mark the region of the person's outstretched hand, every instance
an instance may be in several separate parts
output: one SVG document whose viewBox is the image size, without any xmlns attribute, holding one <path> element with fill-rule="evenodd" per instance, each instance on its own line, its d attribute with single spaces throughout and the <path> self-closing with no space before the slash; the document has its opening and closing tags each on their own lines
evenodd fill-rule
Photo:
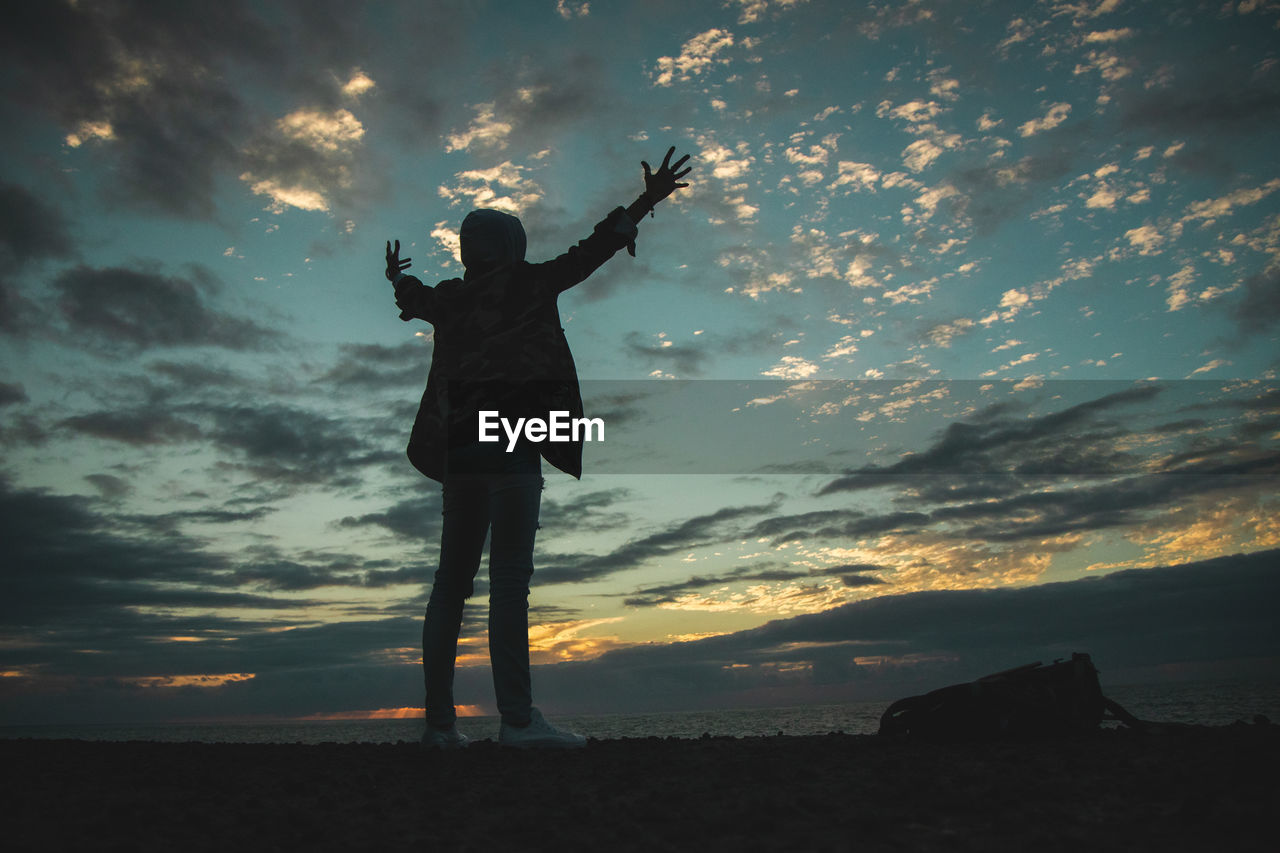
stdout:
<svg viewBox="0 0 1280 853">
<path fill-rule="evenodd" d="M 689 155 L 682 156 L 676 163 L 671 164 L 670 160 L 675 151 L 675 145 L 668 150 L 659 169 L 655 172 L 651 172 L 648 162 L 642 161 L 642 165 L 644 169 L 645 193 L 655 205 L 670 195 L 675 189 L 687 187 L 687 183 L 677 182 L 691 171 L 691 167 L 687 167 L 681 171 L 676 172 L 689 159 Z"/>
<path fill-rule="evenodd" d="M 400 245 L 400 241 L 397 239 L 393 250 L 390 240 L 387 242 L 386 255 L 386 269 L 385 273 L 386 277 L 389 281 L 394 281 L 397 276 L 411 266 L 411 258 L 399 259 Z"/>
</svg>

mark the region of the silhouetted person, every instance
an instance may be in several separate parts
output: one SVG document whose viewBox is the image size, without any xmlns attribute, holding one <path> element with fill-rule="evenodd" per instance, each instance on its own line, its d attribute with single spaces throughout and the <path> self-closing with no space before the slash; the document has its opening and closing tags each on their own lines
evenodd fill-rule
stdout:
<svg viewBox="0 0 1280 853">
<path fill-rule="evenodd" d="M 633 254 L 638 222 L 684 182 L 686 156 L 671 165 L 672 146 L 656 173 L 643 161 L 645 190 L 628 208 L 616 207 L 587 238 L 553 260 L 536 264 L 525 262 L 526 235 L 518 218 L 490 208 L 470 212 L 461 223 L 460 246 L 465 275 L 430 287 L 404 272 L 412 259 L 399 259 L 400 242 L 388 243 L 386 277 L 394 283 L 401 319 L 421 318 L 434 326 L 434 349 L 427 384 L 407 448 L 410 461 L 425 476 L 443 483 L 443 522 L 439 561 L 424 620 L 423 651 L 427 725 L 422 744 L 443 749 L 467 746 L 467 738 L 457 731 L 452 685 L 464 601 L 472 594 L 486 535 L 490 535 L 489 651 L 500 723 L 499 743 L 517 747 L 582 747 L 586 738 L 551 727 L 532 704 L 528 641 L 528 597 L 542 485 L 541 458 L 576 478 L 581 476 L 582 441 L 534 443 L 522 436 L 509 451 L 505 433 L 496 443 L 479 442 L 478 412 L 493 411 L 514 424 L 519 417 L 549 418 L 550 411 L 568 411 L 573 419 L 584 416 L 576 370 L 557 312 L 557 295 L 584 280 L 624 245 Z"/>
</svg>

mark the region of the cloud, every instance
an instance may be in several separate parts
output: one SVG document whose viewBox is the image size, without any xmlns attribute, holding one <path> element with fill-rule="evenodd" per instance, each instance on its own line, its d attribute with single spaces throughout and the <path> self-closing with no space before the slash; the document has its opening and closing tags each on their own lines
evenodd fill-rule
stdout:
<svg viewBox="0 0 1280 853">
<path fill-rule="evenodd" d="M 678 522 L 658 531 L 631 539 L 604 555 L 580 554 L 547 554 L 540 557 L 537 571 L 538 583 L 546 585 L 592 581 L 617 573 L 638 568 L 647 560 L 689 550 L 698 546 L 738 538 L 740 532 L 734 522 L 767 512 L 776 507 L 776 503 L 723 508 Z"/>
<path fill-rule="evenodd" d="M 116 199 L 184 217 L 211 217 L 216 178 L 237 161 L 237 139 L 245 135 L 248 115 L 230 78 L 221 70 L 239 61 L 266 71 L 278 46 L 269 30 L 242 6 L 230 2 L 213 17 L 177 5 L 158 10 L 145 4 L 68 4 L 53 2 L 30 5 L 8 18 L 2 51 L 18 74 L 13 96 L 35 114 L 44 114 L 68 130 L 68 141 L 113 164 L 107 193 Z"/>
<path fill-rule="evenodd" d="M 799 356 L 783 356 L 780 363 L 771 368 L 761 372 L 761 375 L 790 380 L 805 379 L 812 376 L 820 370 L 819 366 Z"/>
<path fill-rule="evenodd" d="M 361 69 L 355 69 L 349 79 L 341 88 L 342 93 L 351 98 L 356 99 L 376 88 L 376 82 Z"/>
<path fill-rule="evenodd" d="M 679 644 L 634 647 L 610 652 L 593 661 L 538 668 L 539 684 L 574 707 L 601 711 L 619 701 L 640 702 L 643 709 L 735 706 L 740 701 L 780 705 L 817 700 L 833 683 L 843 685 L 842 700 L 895 699 L 1036 660 L 1049 661 L 1084 650 L 1111 680 L 1126 671 L 1151 677 L 1161 665 L 1273 659 L 1280 654 L 1266 604 L 1279 591 L 1277 574 L 1270 570 L 1278 552 L 1272 551 L 1017 589 L 920 592 L 858 601 L 820 613 L 773 621 L 760 628 Z M 789 675 L 779 676 L 780 663 Z"/>
<path fill-rule="evenodd" d="M 28 290 L 19 275 L 30 266 L 43 261 L 71 257 L 74 252 L 68 224 L 61 212 L 20 185 L 0 180 L 0 333 L 23 338 L 44 322 L 42 312 L 24 291 Z"/>
<path fill-rule="evenodd" d="M 58 209 L 41 199 L 21 185 L 0 181 L 0 277 L 5 278 L 30 264 L 41 260 L 66 258 L 74 252 L 67 221 Z"/>
<path fill-rule="evenodd" d="M 1121 127 L 1126 130 L 1148 129 L 1173 135 L 1210 133 L 1216 139 L 1239 133 L 1249 133 L 1274 126 L 1274 118 L 1280 108 L 1280 90 L 1257 81 L 1242 79 L 1245 68 L 1236 68 L 1233 63 L 1215 65 L 1213 74 L 1206 68 L 1173 87 L 1124 94 L 1118 102 L 1121 107 Z M 1223 71 L 1234 76 L 1218 78 L 1212 75 Z"/>
<path fill-rule="evenodd" d="M 486 169 L 465 170 L 456 174 L 454 186 L 438 186 L 438 194 L 453 206 L 464 203 L 471 208 L 489 208 L 498 209 L 518 215 L 541 200 L 543 193 L 542 188 L 525 174 L 526 168 L 507 161 Z"/>
<path fill-rule="evenodd" d="M 239 177 L 255 194 L 268 196 L 271 200 L 270 211 L 279 213 L 290 207 L 312 211 L 329 211 L 336 195 L 350 190 L 353 184 L 353 168 L 357 162 L 355 155 L 365 133 L 362 123 L 347 109 L 326 110 L 306 108 L 291 112 L 279 119 L 271 132 L 259 134 L 243 151 L 246 167 Z"/>
<path fill-rule="evenodd" d="M 788 582 L 811 577 L 810 573 L 803 570 L 783 568 L 780 563 L 766 566 L 744 567 L 724 574 L 709 576 L 695 576 L 676 582 L 639 588 L 634 593 L 626 594 L 624 604 L 629 607 L 654 607 L 675 603 L 686 593 L 697 590 L 723 587 L 731 584 Z"/>
<path fill-rule="evenodd" d="M 832 190 L 848 185 L 853 191 L 875 191 L 875 186 L 881 177 L 880 171 L 870 164 L 853 161 L 838 161 L 837 166 L 837 177 L 828 188 Z"/>
<path fill-rule="evenodd" d="M 1095 31 L 1087 33 L 1084 38 L 1085 43 L 1107 43 L 1124 40 L 1135 36 L 1135 31 L 1131 28 L 1126 27 Z"/>
<path fill-rule="evenodd" d="M 641 360 L 646 366 L 653 366 L 664 372 L 673 368 L 684 378 L 701 375 L 710 354 L 705 346 L 674 343 L 663 336 L 655 343 L 645 343 L 644 338 L 640 333 L 633 331 L 624 336 L 625 349 L 634 357 Z"/>
<path fill-rule="evenodd" d="M 1140 255 L 1148 255 L 1157 254 L 1166 239 L 1154 225 L 1146 224 L 1133 229 L 1129 229 L 1124 232 L 1124 236 L 1131 246 L 1138 249 Z"/>
<path fill-rule="evenodd" d="M 1095 415 L 1115 407 L 1149 401 L 1161 393 L 1161 386 L 1145 385 L 1116 392 L 1036 418 L 1010 419 L 995 419 L 977 423 L 957 421 L 948 425 L 937 442 L 925 451 L 905 455 L 899 461 L 887 466 L 867 466 L 826 484 L 818 493 L 823 494 L 873 487 L 885 482 L 879 478 L 887 475 L 998 472 L 1017 466 L 1022 457 L 1014 454 L 1015 447 L 1034 454 L 1048 450 L 1045 460 L 1052 459 L 1064 440 L 1070 436 L 1080 436 L 1079 429 L 1091 423 Z M 1063 473 L 1083 473 L 1093 469 L 1108 473 L 1122 458 L 1106 453 L 1091 460 L 1087 454 L 1062 468 Z"/>
<path fill-rule="evenodd" d="M 320 384 L 369 389 L 391 388 L 400 389 L 413 389 L 425 383 L 426 369 L 430 362 L 431 350 L 419 342 L 415 341 L 395 346 L 372 344 L 340 344 L 341 357 L 337 363 L 315 381 Z"/>
<path fill-rule="evenodd" d="M 189 441 L 199 438 L 201 434 L 199 426 L 163 410 L 153 409 L 122 412 L 104 411 L 70 417 L 62 421 L 60 425 L 84 435 L 140 446 Z"/>
<path fill-rule="evenodd" d="M 1201 537 L 1211 529 L 1218 549 L 1232 542 L 1265 546 L 1275 541 L 1240 519 L 1266 512 L 1265 474 L 1280 466 L 1280 459 L 1265 438 L 1278 425 L 1273 418 L 1256 425 L 1235 415 L 1222 421 L 1233 424 L 1233 435 L 1209 442 L 1200 428 L 1160 429 L 1149 420 L 1163 409 L 1152 406 L 1162 386 L 1137 386 L 1031 418 L 1003 404 L 968 420 L 949 423 L 936 441 L 923 451 L 903 453 L 892 464 L 863 466 L 825 484 L 818 495 L 884 488 L 892 508 L 876 515 L 849 508 L 775 516 L 758 522 L 748 535 L 766 537 L 776 545 L 814 540 L 831 542 L 877 559 L 935 551 L 942 568 L 970 581 L 984 577 L 974 566 L 998 557 L 1010 564 L 989 566 L 1006 574 L 995 579 L 1004 584 L 1029 567 L 1037 576 L 1045 567 L 1031 565 L 1050 548 L 1073 549 L 1082 535 L 1155 523 L 1172 512 L 1185 512 L 1170 530 L 1184 528 Z M 1212 514 L 1228 499 L 1240 511 L 1215 521 Z M 1215 404 L 1228 411 L 1241 402 L 1229 396 Z M 1121 407 L 1143 406 L 1120 417 L 1106 415 Z"/>
<path fill-rule="evenodd" d="M 953 321 L 934 325 L 925 333 L 932 345 L 941 348 L 949 348 L 955 339 L 972 331 L 975 325 L 974 321 L 967 318 L 958 318 Z"/>
<path fill-rule="evenodd" d="M 198 388 L 205 390 L 216 388 L 230 388 L 247 386 L 246 381 L 233 371 L 212 365 L 207 362 L 186 362 L 156 361 L 148 364 L 148 370 L 173 382 L 178 389 Z"/>
<path fill-rule="evenodd" d="M 278 403 L 263 403 L 258 405 L 190 406 L 185 411 L 212 419 L 212 425 L 205 429 L 205 435 L 215 446 L 239 459 L 258 478 L 288 485 L 324 483 L 332 485 L 354 484 L 354 471 L 366 465 L 398 461 L 401 453 L 371 445 L 349 419 L 333 417 Z"/>
<path fill-rule="evenodd" d="M 20 383 L 10 383 L 0 382 L 0 407 L 12 405 L 29 401 L 29 398 L 25 391 L 24 386 Z"/>
<path fill-rule="evenodd" d="M 385 510 L 361 515 L 344 517 L 337 523 L 341 527 L 348 528 L 372 525 L 380 526 L 405 539 L 435 545 L 439 542 L 441 521 L 442 499 L 438 489 L 432 489 L 397 502 Z"/>
<path fill-rule="evenodd" d="M 1243 330 L 1252 334 L 1261 333 L 1275 326 L 1280 317 L 1280 267 L 1273 266 L 1247 277 L 1244 283 L 1244 294 L 1232 309 L 1232 316 Z"/>
<path fill-rule="evenodd" d="M 579 0 L 557 0 L 556 11 L 565 20 L 571 20 L 576 17 L 587 17 L 590 13 L 590 3 Z"/>
<path fill-rule="evenodd" d="M 1236 208 L 1255 204 L 1280 188 L 1280 178 L 1276 178 L 1256 187 L 1238 189 L 1221 197 L 1193 202 L 1189 204 L 1182 218 L 1183 222 L 1195 220 L 1204 220 L 1206 225 L 1211 224 L 1214 220 L 1232 214 Z"/>
<path fill-rule="evenodd" d="M 6 545 L 6 570 L 0 577 L 5 594 L 0 597 L 0 614 L 8 631 L 20 625 L 42 624 L 60 613 L 74 613 L 85 619 L 92 619 L 91 608 L 105 602 L 120 606 L 134 600 L 135 593 L 153 596 L 163 591 L 160 587 L 133 588 L 123 582 L 146 580 L 182 581 L 226 567 L 225 559 L 206 553 L 194 542 L 177 537 L 140 537 L 136 526 L 97 512 L 89 499 L 15 487 L 0 479 L 0 525 Z"/>
<path fill-rule="evenodd" d="M 676 57 L 663 56 L 657 60 L 653 77 L 655 86 L 668 87 L 677 81 L 686 82 L 701 74 L 715 64 L 726 64 L 730 61 L 726 58 L 717 58 L 717 54 L 734 45 L 734 36 L 726 30 L 713 28 L 692 37 L 683 45 L 681 53 Z"/>
<path fill-rule="evenodd" d="M 1059 126 L 1066 120 L 1071 111 L 1071 104 L 1060 102 L 1051 105 L 1044 116 L 1038 119 L 1032 119 L 1019 126 L 1019 134 L 1024 138 Z"/>
<path fill-rule="evenodd" d="M 622 488 L 597 490 L 575 495 L 562 501 L 544 495 L 539 513 L 540 541 L 545 541 L 548 536 L 568 535 L 580 531 L 598 531 L 621 530 L 628 528 L 632 522 L 631 517 L 623 511 L 612 508 L 626 500 L 631 494 L 629 490 Z M 606 417 L 606 422 L 612 424 L 612 420 Z"/>
<path fill-rule="evenodd" d="M 1132 69 L 1119 57 L 1115 53 L 1105 50 L 1098 51 L 1090 50 L 1086 55 L 1086 62 L 1079 63 L 1074 67 L 1073 74 L 1078 75 L 1096 71 L 1106 82 L 1113 83 L 1122 79 L 1132 73 Z"/>
<path fill-rule="evenodd" d="M 59 274 L 52 282 L 62 314 L 72 330 L 108 344 L 119 344 L 138 349 L 189 346 L 212 346 L 235 350 L 259 350 L 269 348 L 279 335 L 250 320 L 215 310 L 208 305 L 207 295 L 217 288 L 216 280 L 199 268 L 188 279 L 122 267 L 96 268 L 80 265 Z"/>
<path fill-rule="evenodd" d="M 500 150 L 506 147 L 508 138 L 514 128 L 510 122 L 498 120 L 494 114 L 495 103 L 475 104 L 476 116 L 466 130 L 446 136 L 445 151 L 450 152 L 475 148 L 484 149 Z"/>
<path fill-rule="evenodd" d="M 106 500 L 115 500 L 127 496 L 133 492 L 133 487 L 126 481 L 116 476 L 102 473 L 96 473 L 85 476 L 85 480 L 94 486 Z"/>
<path fill-rule="evenodd" d="M 919 139 L 909 145 L 901 152 L 904 164 L 914 172 L 920 172 L 937 159 L 944 151 L 943 147 L 928 139 Z"/>
</svg>

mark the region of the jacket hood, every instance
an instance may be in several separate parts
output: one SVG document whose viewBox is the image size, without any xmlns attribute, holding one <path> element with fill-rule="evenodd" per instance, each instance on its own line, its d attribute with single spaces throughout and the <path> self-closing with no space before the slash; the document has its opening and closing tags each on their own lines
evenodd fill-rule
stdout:
<svg viewBox="0 0 1280 853">
<path fill-rule="evenodd" d="M 460 249 L 461 259 L 469 277 L 483 274 L 499 267 L 524 260 L 526 248 L 526 236 L 521 221 L 513 215 L 495 209 L 477 209 L 468 214 L 462 222 L 460 232 Z"/>
</svg>

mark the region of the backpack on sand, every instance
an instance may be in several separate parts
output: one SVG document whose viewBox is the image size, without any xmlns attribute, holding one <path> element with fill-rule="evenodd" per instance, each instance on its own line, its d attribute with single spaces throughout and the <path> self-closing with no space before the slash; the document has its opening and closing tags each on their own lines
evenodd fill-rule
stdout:
<svg viewBox="0 0 1280 853">
<path fill-rule="evenodd" d="M 1146 725 L 1102 694 L 1097 672 L 1088 654 L 1074 653 L 1069 661 L 1057 661 L 1047 666 L 1038 662 L 990 675 L 972 682 L 950 686 L 893 702 L 881 717 L 879 735 L 908 735 L 937 740 L 991 740 L 1005 738 L 1037 738 L 1067 736 L 1095 730 L 1103 719 L 1117 719 L 1136 729 Z"/>
</svg>

